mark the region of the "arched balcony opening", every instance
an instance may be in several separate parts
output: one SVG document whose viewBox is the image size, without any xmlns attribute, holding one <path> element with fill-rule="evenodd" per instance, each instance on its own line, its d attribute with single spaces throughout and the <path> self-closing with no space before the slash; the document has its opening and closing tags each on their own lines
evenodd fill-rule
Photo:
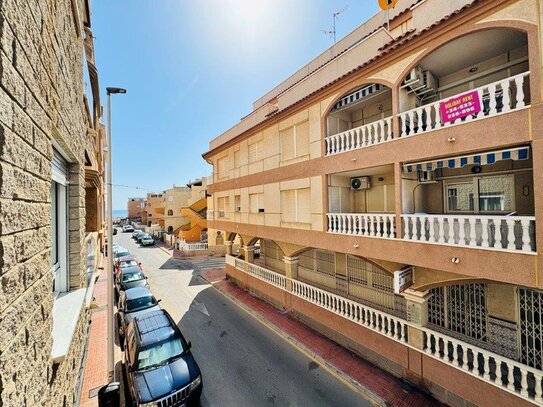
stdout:
<svg viewBox="0 0 543 407">
<path fill-rule="evenodd" d="M 392 129 L 392 96 L 391 89 L 381 84 L 367 84 L 344 95 L 336 101 L 326 120 L 326 155 L 332 155 L 389 141 L 393 138 Z"/>
<path fill-rule="evenodd" d="M 530 104 L 529 70 L 527 36 L 524 32 L 506 28 L 496 28 L 474 32 L 454 40 L 440 47 L 418 62 L 408 73 L 401 84 L 399 97 L 401 137 L 411 136 L 453 125 L 493 116 L 520 109 Z"/>
</svg>

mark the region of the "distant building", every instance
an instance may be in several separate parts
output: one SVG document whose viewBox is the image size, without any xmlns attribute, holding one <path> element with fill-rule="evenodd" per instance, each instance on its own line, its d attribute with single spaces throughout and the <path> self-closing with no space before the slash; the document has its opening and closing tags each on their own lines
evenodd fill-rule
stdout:
<svg viewBox="0 0 543 407">
<path fill-rule="evenodd" d="M 128 218 L 130 219 L 134 219 L 141 218 L 141 212 L 145 207 L 145 199 L 143 198 L 129 198 L 127 204 L 127 210 Z"/>
<path fill-rule="evenodd" d="M 145 199 L 144 203 L 144 207 L 141 212 L 142 216 L 142 223 L 148 226 L 156 225 L 163 229 L 164 227 L 164 209 L 163 205 L 164 199 L 164 193 L 148 193 Z"/>
<path fill-rule="evenodd" d="M 88 337 L 91 296 L 89 286 L 95 277 L 100 261 L 104 221 L 103 169 L 104 127 L 100 124 L 101 106 L 88 0 L 66 1 L 41 0 L 32 2 L 0 2 L 0 183 L 2 191 L 0 201 L 0 260 L 2 279 L 0 291 L 0 406 L 77 406 L 82 363 Z"/>
<path fill-rule="evenodd" d="M 541 0 L 445 1 L 400 0 L 390 15 L 390 30 L 383 11 L 366 22 L 255 102 L 251 113 L 212 142 L 204 158 L 214 166 L 208 227 L 226 231 L 224 241 L 228 248 L 237 236 L 243 243 L 240 258 L 227 256 L 227 277 L 288 312 L 389 372 L 427 390 L 445 403 L 456 406 L 526 406 L 543 403 L 543 278 L 543 154 Z"/>
</svg>

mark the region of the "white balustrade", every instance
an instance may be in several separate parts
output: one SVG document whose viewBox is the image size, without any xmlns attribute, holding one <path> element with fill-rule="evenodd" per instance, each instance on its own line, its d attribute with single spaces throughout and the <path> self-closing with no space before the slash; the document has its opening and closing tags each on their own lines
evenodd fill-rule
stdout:
<svg viewBox="0 0 543 407">
<path fill-rule="evenodd" d="M 533 368 L 449 336 L 426 328 L 414 325 L 407 321 L 300 281 L 288 278 L 259 266 L 231 256 L 226 256 L 226 263 L 234 266 L 240 271 L 245 272 L 286 291 L 286 281 L 290 279 L 292 294 L 375 332 L 408 346 L 408 327 L 412 326 L 416 329 L 424 332 L 423 350 L 427 355 L 475 377 L 533 403 L 541 405 L 543 401 L 543 371 Z"/>
<path fill-rule="evenodd" d="M 331 155 L 353 150 L 378 144 L 389 141 L 393 139 L 392 128 L 392 118 L 390 117 L 336 134 L 325 138 L 326 144 L 326 155 Z"/>
<path fill-rule="evenodd" d="M 530 216 L 451 215 L 415 214 L 403 214 L 402 218 L 403 230 L 403 239 L 407 240 L 463 246 L 479 247 L 513 251 L 535 252 L 535 217 Z"/>
<path fill-rule="evenodd" d="M 518 75 L 507 78 L 487 85 L 482 86 L 473 90 L 478 92 L 481 111 L 462 119 L 458 119 L 451 122 L 443 122 L 441 119 L 440 104 L 445 101 L 456 97 L 453 96 L 425 105 L 416 108 L 399 114 L 401 132 L 400 137 L 412 136 L 441 128 L 497 115 L 517 110 L 529 105 L 524 89 L 529 83 L 529 76 L 530 72 L 525 72 Z M 466 92 L 455 95 L 458 96 Z"/>
<path fill-rule="evenodd" d="M 328 222 L 328 232 L 349 235 L 370 237 L 391 238 L 395 238 L 395 215 L 390 214 L 368 213 L 331 213 L 327 214 Z"/>
<path fill-rule="evenodd" d="M 208 249 L 208 243 L 187 243 L 187 242 L 183 240 L 179 242 L 179 246 L 181 250 L 188 251 L 203 251 Z"/>
<path fill-rule="evenodd" d="M 484 381 L 499 387 L 520 397 L 540 405 L 543 401 L 542 385 L 543 371 L 527 366 L 515 361 L 448 336 L 425 328 L 418 328 L 425 332 L 425 351 L 427 355 L 440 360 L 479 378 Z"/>
<path fill-rule="evenodd" d="M 296 280 L 292 280 L 292 293 L 297 296 L 367 328 L 382 334 L 395 340 L 403 343 L 407 342 L 406 332 L 408 323 L 406 321 L 388 314 L 376 310 L 359 303 Z"/>
<path fill-rule="evenodd" d="M 286 278 L 285 276 L 262 267 L 256 264 L 247 262 L 241 259 L 235 258 L 235 267 L 239 270 L 247 273 L 259 279 L 282 289 L 286 289 Z"/>
<path fill-rule="evenodd" d="M 225 262 L 226 264 L 231 266 L 236 267 L 236 263 L 235 262 L 236 258 L 234 256 L 230 255 L 226 255 L 225 258 Z"/>
</svg>

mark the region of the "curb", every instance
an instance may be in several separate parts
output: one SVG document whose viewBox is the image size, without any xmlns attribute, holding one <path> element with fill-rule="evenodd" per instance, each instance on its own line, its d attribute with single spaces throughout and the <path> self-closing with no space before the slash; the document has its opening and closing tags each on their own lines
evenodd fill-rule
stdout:
<svg viewBox="0 0 543 407">
<path fill-rule="evenodd" d="M 201 276 L 205 280 L 215 288 L 216 290 L 268 328 L 281 337 L 307 356 L 334 374 L 338 378 L 346 384 L 351 386 L 373 405 L 383 407 L 390 407 L 390 404 L 344 372 L 340 370 L 334 365 L 324 359 L 304 344 L 299 341 L 268 320 L 263 316 L 235 298 L 235 297 L 217 287 L 212 283 Z"/>
</svg>

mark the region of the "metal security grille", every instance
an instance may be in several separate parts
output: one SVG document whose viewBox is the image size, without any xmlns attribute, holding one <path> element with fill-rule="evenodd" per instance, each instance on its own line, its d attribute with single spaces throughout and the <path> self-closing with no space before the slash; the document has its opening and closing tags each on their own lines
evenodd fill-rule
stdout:
<svg viewBox="0 0 543 407">
<path fill-rule="evenodd" d="M 333 292 L 337 292 L 336 281 L 336 274 L 335 253 L 321 250 L 310 250 L 299 255 L 298 276 L 300 280 L 331 291 Z"/>
<path fill-rule="evenodd" d="M 261 244 L 259 258 L 256 262 L 261 265 L 281 274 L 285 274 L 285 264 L 283 261 L 284 254 L 280 247 L 273 241 L 269 240 L 261 240 Z"/>
<path fill-rule="evenodd" d="M 369 262 L 348 254 L 346 262 L 348 285 L 348 295 L 353 299 L 398 316 L 405 317 L 406 313 L 405 299 L 400 296 L 395 296 L 393 288 L 393 276 L 390 274 Z"/>
<path fill-rule="evenodd" d="M 486 295 L 486 284 L 467 284 L 465 285 L 458 285 L 436 288 L 431 290 L 432 295 L 429 300 L 428 305 L 428 310 L 429 324 L 439 328 L 443 328 L 454 336 L 467 337 L 482 342 L 487 341 L 487 318 Z"/>
<path fill-rule="evenodd" d="M 543 369 L 543 357 L 542 353 L 543 333 L 542 321 L 543 309 L 543 292 L 519 287 L 520 336 L 521 358 L 521 362 L 525 364 L 539 369 Z"/>
</svg>

